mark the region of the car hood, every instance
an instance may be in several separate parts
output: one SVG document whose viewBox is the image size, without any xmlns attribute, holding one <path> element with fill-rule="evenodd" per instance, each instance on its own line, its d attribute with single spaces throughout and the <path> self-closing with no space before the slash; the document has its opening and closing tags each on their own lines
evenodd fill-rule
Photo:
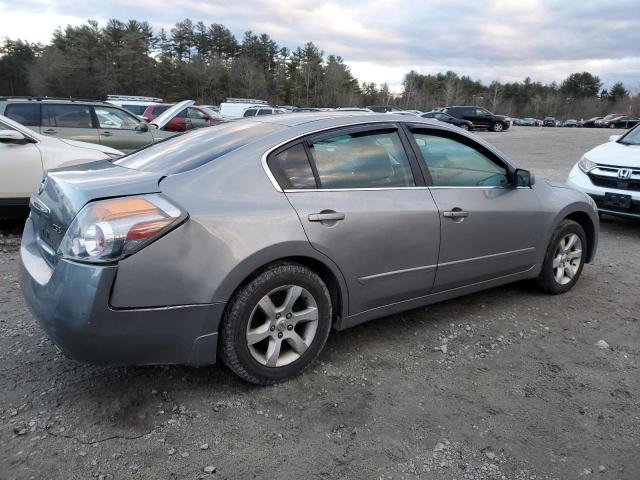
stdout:
<svg viewBox="0 0 640 480">
<path fill-rule="evenodd" d="M 632 167 L 636 168 L 640 167 L 640 146 L 634 145 L 626 145 L 615 142 L 608 142 L 598 146 L 588 152 L 584 155 L 587 159 L 597 164 L 624 167 Z"/>
<path fill-rule="evenodd" d="M 123 152 L 107 146 L 85 142 L 77 141 L 66 139 L 61 138 L 59 139 L 52 139 L 54 140 L 58 140 L 63 143 L 73 147 L 95 150 L 106 154 L 123 155 Z"/>
<path fill-rule="evenodd" d="M 152 120 L 151 125 L 159 129 L 161 129 L 167 125 L 173 118 L 183 110 L 195 104 L 195 101 L 191 100 L 185 100 L 175 104 Z"/>
</svg>

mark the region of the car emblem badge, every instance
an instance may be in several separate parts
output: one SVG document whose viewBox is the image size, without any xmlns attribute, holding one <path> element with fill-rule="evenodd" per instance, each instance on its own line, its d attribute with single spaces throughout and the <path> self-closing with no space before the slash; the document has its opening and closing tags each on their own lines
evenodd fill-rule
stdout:
<svg viewBox="0 0 640 480">
<path fill-rule="evenodd" d="M 39 195 L 44 191 L 47 181 L 47 177 L 44 177 L 40 183 L 37 190 L 38 195 Z"/>
<path fill-rule="evenodd" d="M 618 178 L 621 179 L 629 179 L 631 175 L 631 171 L 630 169 L 622 168 L 618 170 Z"/>
</svg>

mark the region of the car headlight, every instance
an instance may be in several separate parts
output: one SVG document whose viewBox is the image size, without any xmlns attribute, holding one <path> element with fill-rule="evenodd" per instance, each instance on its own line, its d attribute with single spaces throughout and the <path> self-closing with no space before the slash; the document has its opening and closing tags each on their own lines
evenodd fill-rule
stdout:
<svg viewBox="0 0 640 480">
<path fill-rule="evenodd" d="M 186 218 L 186 213 L 159 194 L 130 196 L 90 202 L 79 212 L 69 227 L 58 249 L 58 254 L 67 259 L 92 263 L 114 262 L 138 251 L 170 230 Z"/>
<path fill-rule="evenodd" d="M 584 156 L 583 156 L 578 163 L 579 168 L 584 172 L 587 173 L 591 170 L 597 166 L 598 165 L 588 159 Z"/>
</svg>

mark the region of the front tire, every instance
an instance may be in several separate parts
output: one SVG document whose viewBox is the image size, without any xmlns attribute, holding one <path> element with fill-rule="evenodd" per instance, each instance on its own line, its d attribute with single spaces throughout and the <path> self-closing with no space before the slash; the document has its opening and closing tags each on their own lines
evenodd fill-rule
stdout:
<svg viewBox="0 0 640 480">
<path fill-rule="evenodd" d="M 261 273 L 239 290 L 231 301 L 223 320 L 221 331 L 221 357 L 231 370 L 246 381 L 261 385 L 270 385 L 290 378 L 302 372 L 321 352 L 327 340 L 331 326 L 332 310 L 329 291 L 320 277 L 304 266 L 293 263 L 273 265 Z"/>
<path fill-rule="evenodd" d="M 461 124 L 460 123 L 459 127 L 464 130 L 469 131 L 470 129 L 469 125 L 465 123 Z"/>
<path fill-rule="evenodd" d="M 491 129 L 494 132 L 501 132 L 504 130 L 504 126 L 503 123 L 499 122 L 497 122 L 492 124 Z"/>
<path fill-rule="evenodd" d="M 577 282 L 582 271 L 586 257 L 587 241 L 584 230 L 578 223 L 571 220 L 564 220 L 555 230 L 547 249 L 541 272 L 537 278 L 538 287 L 543 291 L 550 294 L 560 294 L 569 291 Z"/>
</svg>

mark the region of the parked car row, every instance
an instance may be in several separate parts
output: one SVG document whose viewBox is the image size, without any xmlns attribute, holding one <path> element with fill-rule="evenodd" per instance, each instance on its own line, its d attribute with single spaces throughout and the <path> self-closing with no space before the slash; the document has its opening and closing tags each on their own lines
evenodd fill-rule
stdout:
<svg viewBox="0 0 640 480">
<path fill-rule="evenodd" d="M 625 114 L 611 114 L 604 117 L 595 117 L 585 120 L 569 119 L 562 121 L 553 117 L 547 117 L 543 120 L 538 120 L 533 118 L 513 119 L 513 124 L 520 126 L 536 126 L 561 127 L 606 128 L 621 128 L 628 129 L 640 124 L 640 118 Z"/>
</svg>

